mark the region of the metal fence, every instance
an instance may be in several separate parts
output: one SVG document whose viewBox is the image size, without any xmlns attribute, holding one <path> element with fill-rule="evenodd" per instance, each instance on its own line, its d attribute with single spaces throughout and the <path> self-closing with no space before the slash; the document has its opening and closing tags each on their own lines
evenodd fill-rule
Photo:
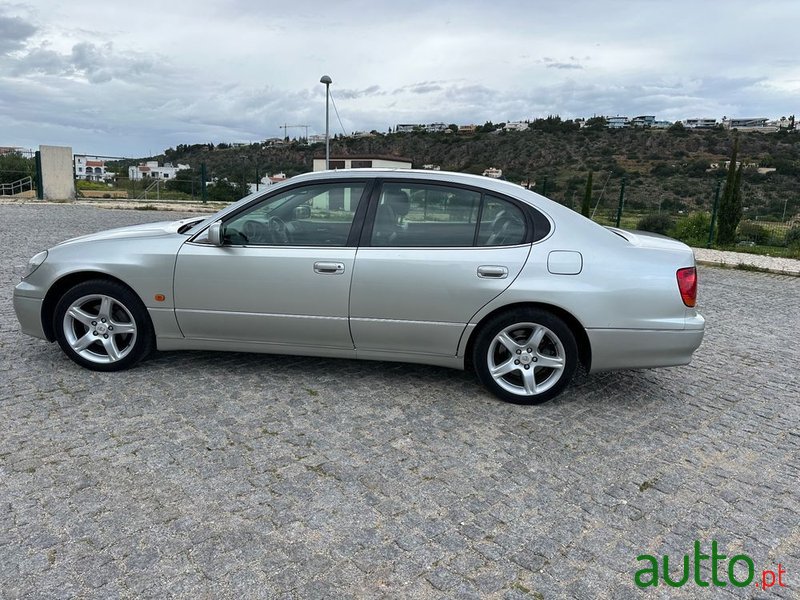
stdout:
<svg viewBox="0 0 800 600">
<path fill-rule="evenodd" d="M 167 202 L 171 203 L 196 202 L 229 203 L 237 200 L 251 192 L 250 186 L 255 189 L 264 188 L 264 183 L 248 184 L 244 182 L 232 182 L 225 179 L 207 178 L 205 164 L 201 164 L 198 171 L 177 170 L 171 178 L 169 175 L 129 177 L 110 171 L 99 174 L 76 176 L 76 194 L 79 199 L 90 199 L 95 201 L 110 200 L 135 200 L 150 203 Z"/>
<path fill-rule="evenodd" d="M 695 187 L 694 202 L 688 203 L 693 208 L 678 207 L 676 202 L 664 202 L 662 196 L 653 197 L 626 186 L 623 179 L 604 179 L 593 194 L 589 217 L 600 224 L 655 232 L 679 239 L 695 247 L 717 247 L 716 238 L 719 226 L 718 208 L 723 182 L 707 180 L 697 185 L 705 187 L 699 193 Z M 794 197 L 784 196 L 780 202 L 773 202 L 770 210 L 753 200 L 753 190 L 745 184 L 742 188 L 742 217 L 737 228 L 734 243 L 724 248 L 734 250 L 770 254 L 800 258 L 800 186 Z M 547 196 L 580 212 L 583 193 L 577 194 L 574 189 L 567 197 L 559 197 L 559 192 Z"/>
<path fill-rule="evenodd" d="M 35 197 L 37 186 L 35 152 L 30 150 L 17 150 L 9 152 L 0 155 L 0 196 Z"/>
<path fill-rule="evenodd" d="M 76 194 L 78 198 L 100 200 L 136 200 L 152 202 L 168 201 L 173 202 L 197 202 L 203 200 L 203 188 L 199 177 L 174 181 L 152 178 L 134 179 L 122 177 L 108 177 L 107 179 L 90 181 L 82 179 L 76 179 Z"/>
</svg>

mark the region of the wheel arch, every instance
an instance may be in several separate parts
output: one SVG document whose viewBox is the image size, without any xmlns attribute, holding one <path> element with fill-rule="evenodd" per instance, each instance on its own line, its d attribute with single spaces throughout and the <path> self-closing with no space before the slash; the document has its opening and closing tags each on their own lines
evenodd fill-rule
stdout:
<svg viewBox="0 0 800 600">
<path fill-rule="evenodd" d="M 464 357 L 466 368 L 472 369 L 472 362 L 473 346 L 481 331 L 489 321 L 501 313 L 522 308 L 535 308 L 549 312 L 563 321 L 574 335 L 578 349 L 578 356 L 580 364 L 584 367 L 587 372 L 590 370 L 592 357 L 591 344 L 585 329 L 577 318 L 569 312 L 562 308 L 548 303 L 532 302 L 520 302 L 502 306 L 485 315 L 472 331 L 466 345 Z"/>
<path fill-rule="evenodd" d="M 53 325 L 53 318 L 55 310 L 60 298 L 70 289 L 78 284 L 93 280 L 102 280 L 116 283 L 125 287 L 138 297 L 140 297 L 133 288 L 122 280 L 106 273 L 95 271 L 80 271 L 65 275 L 56 281 L 48 290 L 42 304 L 41 316 L 42 328 L 47 340 L 51 342 L 56 340 L 55 331 Z"/>
</svg>

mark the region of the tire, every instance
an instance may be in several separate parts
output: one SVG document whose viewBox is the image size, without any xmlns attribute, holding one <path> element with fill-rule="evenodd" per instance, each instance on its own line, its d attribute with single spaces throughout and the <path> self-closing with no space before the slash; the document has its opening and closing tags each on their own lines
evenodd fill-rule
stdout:
<svg viewBox="0 0 800 600">
<path fill-rule="evenodd" d="M 76 363 L 88 369 L 98 371 L 117 371 L 130 368 L 153 351 L 155 337 L 151 320 L 143 303 L 135 293 L 120 283 L 104 280 L 91 280 L 76 285 L 70 289 L 59 299 L 54 312 L 53 325 L 57 341 L 66 355 Z"/>
<path fill-rule="evenodd" d="M 577 345 L 572 331 L 561 319 L 541 309 L 526 308 L 513 310 L 495 316 L 482 327 L 473 346 L 472 362 L 477 375 L 485 387 L 501 400 L 511 403 L 529 405 L 542 403 L 558 395 L 570 382 L 577 366 L 578 358 Z"/>
</svg>

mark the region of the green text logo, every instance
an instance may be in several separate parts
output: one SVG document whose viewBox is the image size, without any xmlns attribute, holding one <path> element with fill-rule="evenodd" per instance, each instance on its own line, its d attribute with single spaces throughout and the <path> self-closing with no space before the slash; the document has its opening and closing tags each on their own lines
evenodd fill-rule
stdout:
<svg viewBox="0 0 800 600">
<path fill-rule="evenodd" d="M 754 562 L 750 557 L 744 554 L 735 555 L 730 558 L 719 552 L 717 542 L 712 539 L 710 555 L 702 553 L 700 541 L 695 540 L 692 554 L 684 554 L 680 567 L 665 554 L 660 565 L 657 557 L 647 554 L 637 556 L 640 569 L 635 572 L 634 580 L 639 588 L 657 587 L 660 581 L 671 587 L 681 587 L 689 582 L 692 575 L 694 583 L 702 588 L 711 586 L 724 587 L 730 584 L 735 587 L 745 587 L 753 584 L 756 573 Z M 784 576 L 786 571 L 779 563 L 776 570 L 768 569 L 761 572 L 760 581 L 755 582 L 755 587 L 765 589 L 775 586 L 786 587 Z M 701 567 L 710 559 L 711 577 L 709 581 L 702 579 Z M 743 565 L 745 573 L 737 579 L 735 570 L 737 565 Z M 727 565 L 723 564 L 727 559 Z"/>
</svg>

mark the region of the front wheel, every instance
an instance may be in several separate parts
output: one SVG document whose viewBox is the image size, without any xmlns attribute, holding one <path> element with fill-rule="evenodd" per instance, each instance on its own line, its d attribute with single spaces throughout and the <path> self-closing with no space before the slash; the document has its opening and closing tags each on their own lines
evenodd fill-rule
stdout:
<svg viewBox="0 0 800 600">
<path fill-rule="evenodd" d="M 154 336 L 152 325 L 144 305 L 135 293 L 119 283 L 101 280 L 93 280 L 78 284 L 66 292 L 57 303 L 54 315 L 54 328 L 57 340 L 65 354 L 76 363 L 88 369 L 99 371 L 119 371 L 130 367 L 152 352 Z"/>
<path fill-rule="evenodd" d="M 533 308 L 515 310 L 496 316 L 481 329 L 474 345 L 472 360 L 477 374 L 482 383 L 501 400 L 517 404 L 539 404 L 557 396 L 568 384 L 576 370 L 578 353 L 574 335 L 564 322 L 548 312 Z"/>
</svg>

